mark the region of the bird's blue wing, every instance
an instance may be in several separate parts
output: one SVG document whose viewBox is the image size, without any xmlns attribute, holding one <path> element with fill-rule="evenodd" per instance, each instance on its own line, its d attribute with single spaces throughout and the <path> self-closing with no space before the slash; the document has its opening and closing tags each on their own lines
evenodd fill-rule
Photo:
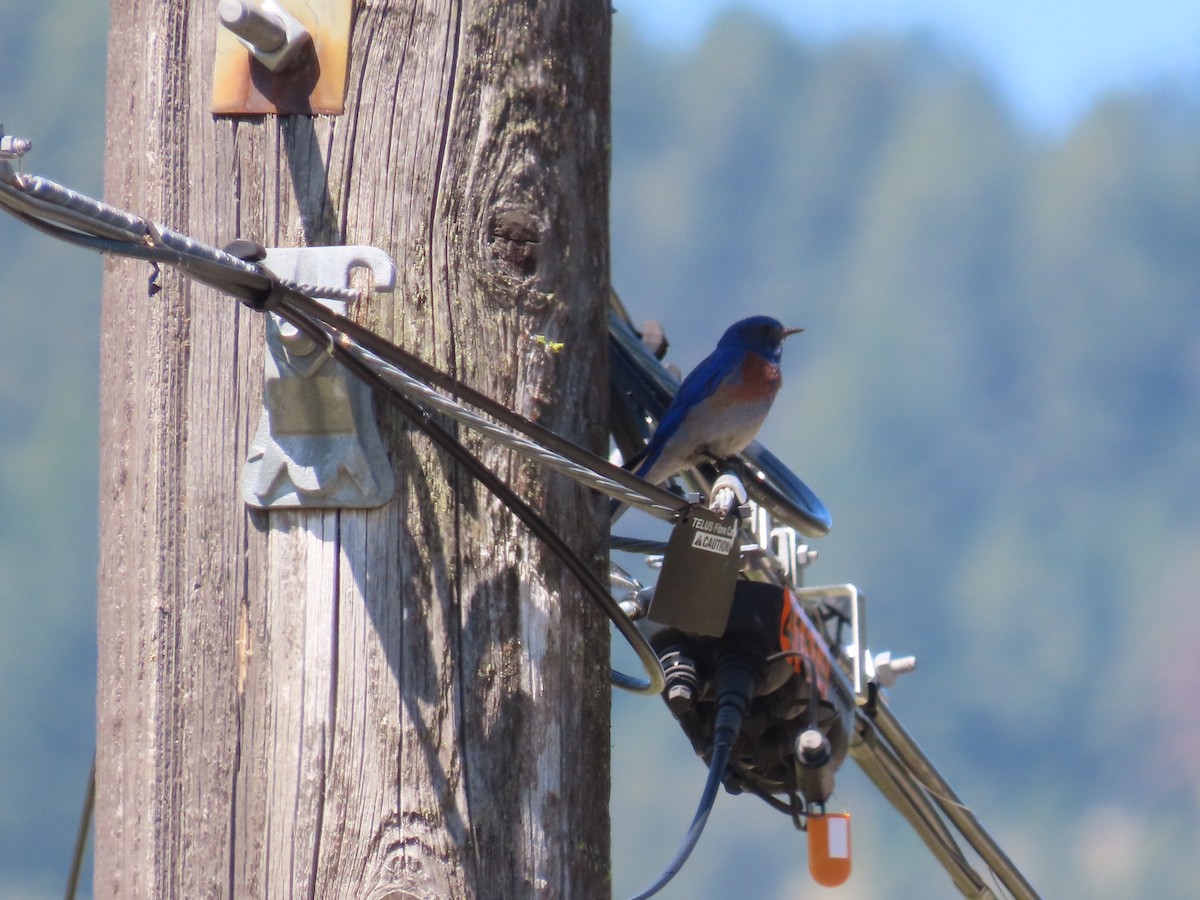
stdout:
<svg viewBox="0 0 1200 900">
<path fill-rule="evenodd" d="M 717 387 L 741 366 L 745 352 L 739 348 L 719 347 L 703 360 L 682 382 L 671 403 L 663 415 L 638 465 L 638 472 L 648 471 L 658 459 L 665 445 L 678 430 L 689 411 L 713 394 Z"/>
</svg>

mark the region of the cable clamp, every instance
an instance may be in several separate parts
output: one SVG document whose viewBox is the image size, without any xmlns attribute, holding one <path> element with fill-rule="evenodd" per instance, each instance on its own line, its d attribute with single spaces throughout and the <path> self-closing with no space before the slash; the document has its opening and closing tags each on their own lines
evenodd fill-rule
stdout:
<svg viewBox="0 0 1200 900">
<path fill-rule="evenodd" d="M 370 388 L 332 360 L 336 335 L 326 329 L 323 343 L 271 312 L 267 317 L 262 413 L 241 479 L 243 500 L 256 508 L 372 508 L 386 504 L 394 492 L 394 476 L 374 415 Z M 395 287 L 395 264 L 383 250 L 362 246 L 263 249 L 261 266 L 280 281 L 265 299 L 264 308 L 269 310 L 285 283 L 320 284 L 340 289 L 329 293 L 345 293 L 353 268 L 366 267 L 373 273 L 375 290 L 390 291 Z M 318 302 L 343 316 L 348 310 L 346 299 L 327 299 Z M 237 241 L 229 250 L 243 259 L 257 254 Z"/>
</svg>

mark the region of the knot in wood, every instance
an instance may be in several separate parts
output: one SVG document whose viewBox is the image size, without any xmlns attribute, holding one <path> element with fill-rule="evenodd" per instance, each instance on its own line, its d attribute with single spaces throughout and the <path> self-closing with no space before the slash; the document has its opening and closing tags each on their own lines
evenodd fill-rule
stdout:
<svg viewBox="0 0 1200 900">
<path fill-rule="evenodd" d="M 489 230 L 489 242 L 492 258 L 504 261 L 519 274 L 526 277 L 533 275 L 538 265 L 538 246 L 541 240 L 541 224 L 530 212 L 523 210 L 506 210 L 495 215 Z"/>
</svg>

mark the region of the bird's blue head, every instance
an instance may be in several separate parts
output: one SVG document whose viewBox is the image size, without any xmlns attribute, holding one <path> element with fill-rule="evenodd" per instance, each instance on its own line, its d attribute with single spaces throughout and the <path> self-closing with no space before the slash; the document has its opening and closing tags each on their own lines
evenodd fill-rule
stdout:
<svg viewBox="0 0 1200 900">
<path fill-rule="evenodd" d="M 743 319 L 730 326 L 721 337 L 718 346 L 751 351 L 756 353 L 777 365 L 781 358 L 783 341 L 790 335 L 801 332 L 804 328 L 787 328 L 771 316 L 759 315 Z"/>
</svg>

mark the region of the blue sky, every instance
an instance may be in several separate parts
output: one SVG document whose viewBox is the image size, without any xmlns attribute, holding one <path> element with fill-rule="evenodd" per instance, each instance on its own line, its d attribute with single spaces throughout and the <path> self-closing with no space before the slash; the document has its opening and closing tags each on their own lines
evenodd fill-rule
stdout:
<svg viewBox="0 0 1200 900">
<path fill-rule="evenodd" d="M 1149 86 L 1168 78 L 1183 81 L 1200 94 L 1200 2 L 1196 0 L 1003 0 L 742 0 L 741 5 L 766 11 L 792 31 L 811 38 L 828 39 L 865 28 L 931 33 L 977 58 L 1019 112 L 1032 124 L 1057 130 L 1073 121 L 1097 95 L 1112 89 Z M 660 43 L 683 48 L 696 39 L 719 9 L 737 4 L 728 0 L 615 0 L 619 15 L 636 24 L 642 33 Z"/>
</svg>

